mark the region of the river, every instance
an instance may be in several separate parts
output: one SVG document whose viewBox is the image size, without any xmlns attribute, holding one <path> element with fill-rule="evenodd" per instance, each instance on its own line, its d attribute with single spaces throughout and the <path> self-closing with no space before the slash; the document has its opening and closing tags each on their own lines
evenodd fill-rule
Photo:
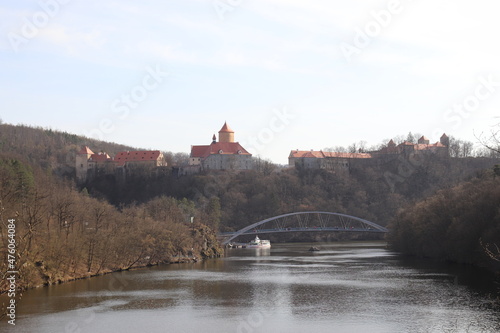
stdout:
<svg viewBox="0 0 500 333">
<path fill-rule="evenodd" d="M 498 290 L 490 276 L 470 267 L 438 264 L 422 260 L 408 260 L 386 249 L 383 242 L 320 243 L 320 252 L 308 252 L 309 244 L 273 244 L 272 249 L 229 249 L 226 257 L 192 264 L 168 265 L 110 274 L 105 276 L 27 291 L 19 302 L 16 326 L 7 325 L 3 320 L 1 331 L 18 332 L 219 332 L 371 332 L 500 332 L 500 312 L 494 299 L 498 297 Z"/>
</svg>

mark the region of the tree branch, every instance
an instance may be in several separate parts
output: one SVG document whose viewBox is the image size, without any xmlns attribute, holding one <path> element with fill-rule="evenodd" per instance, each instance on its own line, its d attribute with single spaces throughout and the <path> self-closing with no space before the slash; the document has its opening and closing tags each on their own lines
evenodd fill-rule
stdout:
<svg viewBox="0 0 500 333">
<path fill-rule="evenodd" d="M 492 259 L 496 261 L 500 262 L 500 249 L 498 245 L 494 243 L 495 244 L 486 243 L 484 246 L 481 239 L 480 242 L 480 243 L 486 254 Z M 491 247 L 492 249 L 489 248 Z"/>
</svg>

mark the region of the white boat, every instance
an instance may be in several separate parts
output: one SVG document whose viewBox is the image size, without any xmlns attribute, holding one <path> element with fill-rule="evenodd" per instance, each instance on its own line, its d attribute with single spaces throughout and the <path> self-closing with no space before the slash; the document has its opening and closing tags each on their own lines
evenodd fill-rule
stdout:
<svg viewBox="0 0 500 333">
<path fill-rule="evenodd" d="M 254 240 L 249 242 L 245 247 L 248 248 L 270 248 L 271 246 L 270 241 L 268 240 L 261 240 L 257 235 Z"/>
</svg>

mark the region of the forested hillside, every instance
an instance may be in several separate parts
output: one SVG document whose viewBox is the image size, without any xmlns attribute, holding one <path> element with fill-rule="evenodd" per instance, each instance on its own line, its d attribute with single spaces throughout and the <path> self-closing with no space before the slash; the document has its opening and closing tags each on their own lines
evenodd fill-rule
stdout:
<svg viewBox="0 0 500 333">
<path fill-rule="evenodd" d="M 74 167 L 76 153 L 81 150 L 82 146 L 90 146 L 96 153 L 105 152 L 113 156 L 120 151 L 125 151 L 138 150 L 138 148 L 125 145 L 92 139 L 65 132 L 58 131 L 21 125 L 16 126 L 7 124 L 0 124 L 0 152 L 5 153 L 11 153 L 21 156 L 28 162 L 54 174 L 65 178 L 74 179 L 75 175 Z M 186 154 L 179 153 L 175 154 L 171 152 L 163 152 L 168 165 L 172 165 L 180 161 L 185 160 Z"/>
<path fill-rule="evenodd" d="M 178 176 L 174 173 L 153 174 L 149 173 L 137 173 L 124 182 L 120 182 L 112 176 L 101 176 L 81 186 L 89 191 L 93 196 L 106 198 L 115 205 L 146 202 L 155 197 L 165 195 L 179 199 L 186 198 L 195 202 L 198 207 L 204 209 L 213 201 L 219 202 L 221 209 L 220 231 L 235 230 L 268 217 L 291 212 L 311 210 L 318 210 L 345 213 L 367 219 L 386 226 L 399 209 L 417 200 L 431 195 L 438 189 L 453 186 L 464 180 L 469 179 L 485 168 L 491 168 L 496 161 L 484 158 L 452 159 L 443 159 L 430 155 L 420 161 L 419 165 L 401 175 L 399 171 L 402 162 L 398 160 L 386 163 L 369 165 L 353 165 L 348 173 L 335 173 L 323 170 L 280 168 L 269 162 L 257 160 L 255 170 L 240 172 L 219 171 L 189 176 Z M 386 177 L 389 173 L 394 178 Z"/>
<path fill-rule="evenodd" d="M 11 219 L 15 220 L 15 232 L 17 261 L 16 266 L 19 272 L 18 286 L 22 288 L 59 282 L 92 275 L 139 266 L 175 261 L 175 257 L 213 257 L 222 253 L 212 229 L 200 222 L 210 220 L 213 216 L 197 209 L 191 201 L 160 197 L 141 205 L 131 205 L 120 210 L 104 201 L 92 198 L 86 194 L 77 192 L 71 185 L 61 184 L 17 159 L 0 157 L 0 218 L 2 222 L 0 226 L 2 257 L 0 268 L 3 272 L 7 271 L 7 258 L 8 240 L 7 221 Z M 7 282 L 4 278 L 0 289 L 5 290 Z M 199 217 L 191 225 L 190 221 L 191 215 Z"/>
<path fill-rule="evenodd" d="M 19 275 L 16 284 L 21 289 L 45 284 L 49 284 L 134 267 L 174 261 L 187 257 L 194 258 L 211 257 L 221 255 L 222 251 L 215 237 L 214 230 L 202 223 L 218 219 L 218 211 L 200 211 L 193 202 L 186 199 L 180 200 L 168 197 L 158 197 L 143 204 L 123 206 L 119 209 L 106 201 L 90 197 L 87 191 L 79 191 L 73 182 L 58 176 L 46 162 L 51 160 L 43 156 L 29 153 L 30 157 L 15 153 L 3 132 L 3 147 L 0 153 L 0 218 L 1 254 L 0 271 L 19 270 Z M 18 147 L 29 151 L 27 143 L 33 137 L 21 142 L 13 142 Z M 0 291 L 8 290 L 7 279 L 1 279 Z M 62 155 L 51 145 L 45 148 L 53 152 L 54 157 Z M 60 143 L 61 134 L 57 133 L 55 143 Z M 191 216 L 197 217 L 191 224 Z M 59 165 L 55 157 L 54 164 Z M 15 258 L 7 256 L 14 254 Z"/>
<path fill-rule="evenodd" d="M 267 161 L 256 159 L 256 169 L 245 173 L 229 172 L 217 172 L 187 176 L 178 176 L 178 167 L 159 173 L 137 171 L 124 182 L 111 175 L 100 176 L 85 184 L 80 184 L 79 190 L 85 190 L 92 197 L 106 200 L 118 208 L 145 203 L 159 196 L 173 197 L 179 200 L 186 198 L 193 201 L 198 209 L 208 210 L 210 205 L 220 205 L 220 230 L 232 230 L 267 217 L 287 212 L 309 210 L 322 210 L 352 214 L 385 225 L 392 219 L 398 209 L 414 201 L 432 195 L 436 190 L 453 186 L 476 175 L 479 171 L 489 168 L 498 163 L 498 159 L 483 157 L 473 157 L 467 142 L 451 138 L 451 145 L 456 152 L 467 151 L 463 158 L 444 158 L 435 154 L 420 158 L 417 162 L 398 159 L 368 164 L 353 163 L 347 173 L 334 173 L 323 170 L 303 170 L 292 168 L 281 168 Z M 18 156 L 58 179 L 63 178 L 74 184 L 74 156 L 82 145 L 87 145 L 95 151 L 106 151 L 112 155 L 119 151 L 134 149 L 126 146 L 98 141 L 62 132 L 24 126 L 15 126 L 3 124 L 0 128 L 0 151 Z M 175 154 L 165 152 L 169 166 L 181 163 L 185 158 L 185 153 Z M 414 136 L 409 134 L 407 140 Z M 485 156 L 483 151 L 479 156 Z"/>
<path fill-rule="evenodd" d="M 497 246 L 500 242 L 500 169 L 486 171 L 478 177 L 451 188 L 441 190 L 432 196 L 404 209 L 399 211 L 396 217 L 389 226 L 391 230 L 389 241 L 395 249 L 404 253 L 443 260 L 487 266 L 492 266 L 495 262 L 492 258 L 500 259 Z M 486 254 L 490 250 L 490 255 Z M 497 264 L 496 269 L 500 269 Z"/>
<path fill-rule="evenodd" d="M 114 154 L 120 151 L 133 150 L 134 148 L 118 144 L 105 142 L 87 138 L 64 132 L 54 131 L 50 129 L 36 128 L 22 125 L 16 126 L 5 124 L 0 124 L 0 152 L 4 153 L 11 153 L 20 156 L 29 163 L 54 173 L 57 175 L 69 178 L 74 178 L 74 163 L 76 154 L 84 145 L 92 147 L 98 152 L 102 151 Z"/>
</svg>

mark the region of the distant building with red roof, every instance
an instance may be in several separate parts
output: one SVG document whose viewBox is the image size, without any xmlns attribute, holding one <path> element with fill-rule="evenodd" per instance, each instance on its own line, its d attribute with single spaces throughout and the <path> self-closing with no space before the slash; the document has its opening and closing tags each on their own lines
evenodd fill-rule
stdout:
<svg viewBox="0 0 500 333">
<path fill-rule="evenodd" d="M 163 155 L 160 151 L 130 151 L 120 152 L 113 158 L 105 152 L 94 153 L 89 147 L 85 146 L 76 154 L 76 177 L 79 182 L 83 182 L 90 178 L 92 178 L 99 174 L 113 174 L 117 168 L 127 169 L 135 166 L 158 167 L 167 165 Z"/>
<path fill-rule="evenodd" d="M 234 141 L 234 132 L 225 122 L 219 133 L 219 140 L 217 143 L 215 134 L 213 135 L 211 144 L 207 145 L 195 145 L 191 146 L 191 150 L 188 168 L 184 170 L 191 173 L 206 170 L 248 170 L 253 168 L 252 154 L 251 154 L 237 142 Z"/>
<path fill-rule="evenodd" d="M 438 142 L 431 144 L 428 138 L 422 136 L 416 144 L 407 141 L 403 142 L 398 145 L 391 139 L 387 145 L 379 150 L 366 153 L 329 152 L 309 150 L 311 151 L 291 150 L 289 157 L 289 166 L 301 167 L 311 169 L 324 169 L 336 171 L 347 171 L 353 161 L 383 158 L 393 158 L 390 156 L 403 156 L 407 157 L 411 154 L 427 154 L 432 153 L 441 156 L 449 156 L 449 137 L 444 133 Z"/>
<path fill-rule="evenodd" d="M 83 182 L 87 179 L 88 171 L 88 162 L 90 158 L 94 153 L 89 147 L 85 146 L 76 154 L 76 177 L 79 182 Z"/>
<path fill-rule="evenodd" d="M 157 150 L 153 151 L 132 151 L 120 152 L 114 157 L 114 161 L 117 165 L 122 167 L 128 165 L 148 165 L 157 167 L 162 166 L 167 166 L 163 155 L 160 151 Z"/>
<path fill-rule="evenodd" d="M 335 152 L 316 151 L 312 150 L 308 151 L 292 150 L 289 156 L 289 166 L 299 166 L 310 169 L 324 169 L 336 171 L 345 171 L 349 169 L 349 161 L 352 159 L 365 159 L 373 157 L 368 153 L 357 153 Z"/>
<path fill-rule="evenodd" d="M 449 156 L 449 138 L 445 133 L 441 137 L 439 142 L 433 143 L 431 144 L 429 139 L 424 136 L 421 137 L 416 144 L 411 142 L 405 141 L 397 145 L 391 139 L 386 147 L 382 147 L 379 151 L 371 152 L 375 157 L 382 155 L 390 154 L 407 155 L 414 153 L 432 153 L 437 154 L 441 156 Z"/>
</svg>

